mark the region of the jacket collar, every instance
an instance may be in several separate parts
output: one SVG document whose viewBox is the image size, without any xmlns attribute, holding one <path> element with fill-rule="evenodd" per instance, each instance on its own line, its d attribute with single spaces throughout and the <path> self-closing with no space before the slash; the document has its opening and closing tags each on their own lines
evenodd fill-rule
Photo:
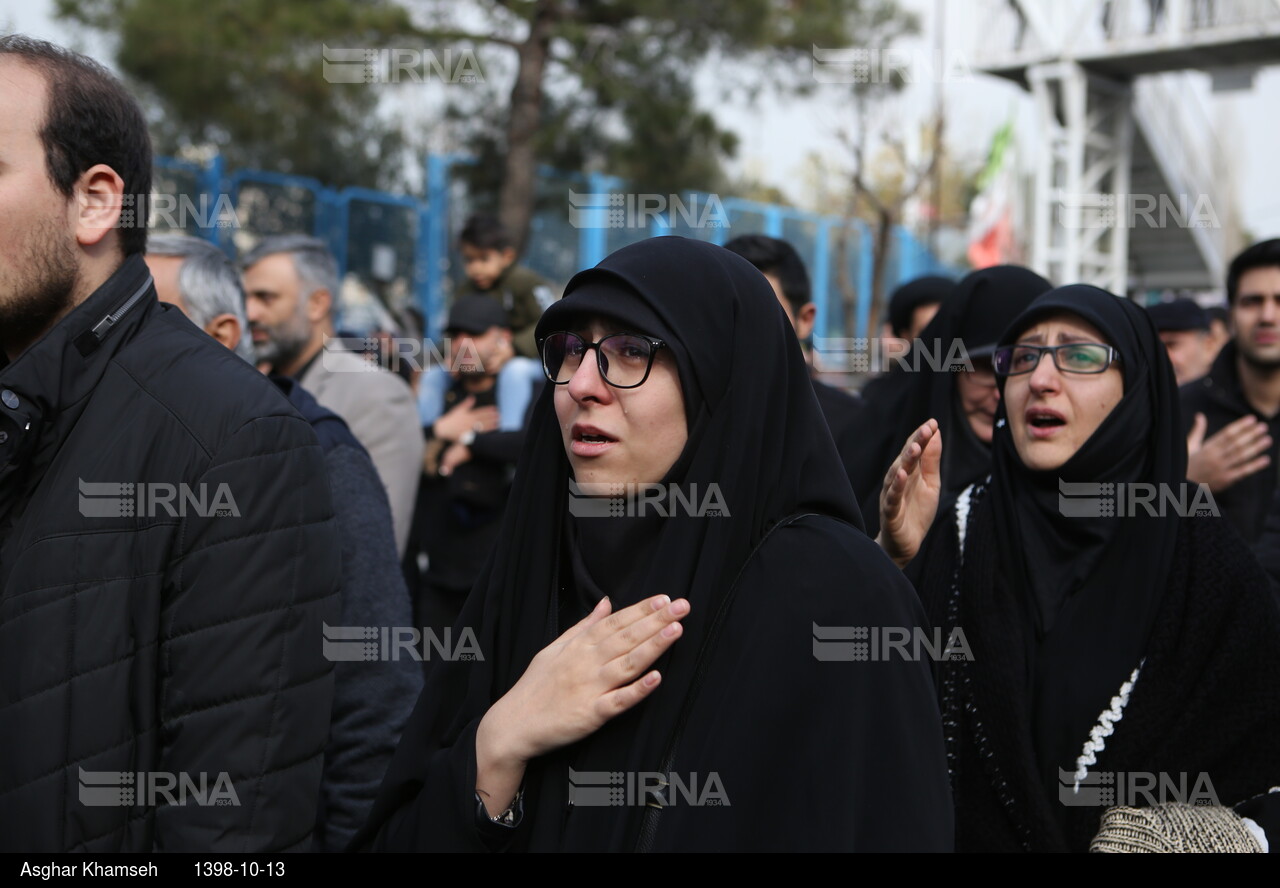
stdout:
<svg viewBox="0 0 1280 888">
<path fill-rule="evenodd" d="M 1239 376 L 1237 361 L 1239 352 L 1235 342 L 1231 340 L 1226 343 L 1220 351 L 1210 370 L 1198 383 L 1212 399 L 1233 411 L 1242 414 L 1255 412 L 1245 398 Z"/>
<path fill-rule="evenodd" d="M 0 367 L 0 516 L 8 512 L 17 496 L 16 484 L 34 483 L 85 407 L 111 360 L 157 305 L 151 274 L 141 255 L 132 255 L 92 294 L 14 360 Z"/>
</svg>

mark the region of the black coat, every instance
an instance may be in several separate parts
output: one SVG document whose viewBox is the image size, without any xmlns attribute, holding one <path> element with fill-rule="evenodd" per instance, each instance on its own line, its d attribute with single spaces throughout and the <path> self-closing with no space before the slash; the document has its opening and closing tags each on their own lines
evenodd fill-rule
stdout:
<svg viewBox="0 0 1280 888">
<path fill-rule="evenodd" d="M 992 560 L 996 545 L 988 499 L 977 493 L 968 519 L 961 566 L 956 510 L 938 518 L 913 569 L 920 571 L 916 584 L 930 621 L 949 635 L 957 626 L 964 631 L 972 658 L 940 663 L 939 687 L 956 810 L 956 851 L 1085 851 L 1098 830 L 1101 814 L 1110 804 L 1150 804 L 1137 790 L 1147 774 L 1161 775 L 1191 797 L 1204 774 L 1220 805 L 1235 806 L 1280 784 L 1280 697 L 1272 691 L 1280 682 L 1280 618 L 1261 570 L 1235 533 L 1218 517 L 1181 518 L 1164 596 L 1127 703 L 1091 769 L 1093 782 L 1111 775 L 1111 785 L 1089 782 L 1082 797 L 1068 783 L 1051 796 L 1035 756 L 1022 614 L 994 589 L 978 589 L 963 581 Z M 1175 791 L 1152 799 L 1176 800 Z"/>
<path fill-rule="evenodd" d="M 133 255 L 108 281 L 15 360 L 0 368 L 0 841 L 8 851 L 288 850 L 309 848 L 333 693 L 332 664 L 321 655 L 322 621 L 336 622 L 341 555 L 321 453 L 312 430 L 265 377 L 193 326 L 177 309 L 159 304 L 143 258 Z M 166 504 L 162 484 L 189 491 Z"/>
<path fill-rule="evenodd" d="M 336 661 L 332 726 L 327 746 L 313 851 L 342 851 L 365 820 L 423 681 L 419 663 L 402 648 L 381 659 L 347 657 Z M 342 593 L 341 622 L 343 627 L 422 627 L 412 618 L 412 603 L 399 568 L 389 502 L 371 458 L 341 417 L 322 406 L 291 377 L 271 376 L 273 382 L 314 429 L 323 452 L 342 547 Z M 348 643 L 346 653 L 362 653 Z"/>
<path fill-rule="evenodd" d="M 1268 452 L 1270 464 L 1252 476 L 1241 479 L 1225 490 L 1214 494 L 1214 499 L 1222 514 L 1251 546 L 1255 546 L 1263 530 L 1268 510 L 1280 476 L 1280 415 L 1268 419 L 1255 411 L 1248 403 L 1243 394 L 1236 365 L 1238 351 L 1233 343 L 1228 343 L 1222 350 L 1207 375 L 1181 387 L 1179 393 L 1185 430 L 1189 432 L 1196 413 L 1203 413 L 1207 419 L 1206 440 L 1231 422 L 1252 414 L 1266 424 L 1273 442 Z"/>
</svg>

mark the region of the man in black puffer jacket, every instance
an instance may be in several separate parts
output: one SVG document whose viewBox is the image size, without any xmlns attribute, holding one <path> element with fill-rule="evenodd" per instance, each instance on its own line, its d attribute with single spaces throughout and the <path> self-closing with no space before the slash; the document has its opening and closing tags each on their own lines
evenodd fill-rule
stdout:
<svg viewBox="0 0 1280 888">
<path fill-rule="evenodd" d="M 310 427 L 267 380 L 172 309 L 160 307 L 143 257 L 151 159 L 144 121 L 135 103 L 103 68 L 83 57 L 26 37 L 0 37 L 0 159 L 0 518 L 0 851 L 288 850 L 309 848 L 333 692 L 331 664 L 322 656 L 322 622 L 336 620 L 340 550 L 320 448 Z"/>
</svg>

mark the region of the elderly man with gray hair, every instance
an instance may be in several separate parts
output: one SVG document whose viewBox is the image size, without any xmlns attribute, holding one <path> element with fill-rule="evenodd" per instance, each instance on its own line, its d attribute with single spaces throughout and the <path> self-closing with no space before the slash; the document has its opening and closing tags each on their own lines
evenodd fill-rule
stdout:
<svg viewBox="0 0 1280 888">
<path fill-rule="evenodd" d="M 245 296 L 238 269 L 228 256 L 210 242 L 185 235 L 154 234 L 149 237 L 146 257 L 161 301 L 175 305 L 194 323 L 219 342 L 249 362 L 254 364 L 254 351 L 248 335 L 244 304 Z"/>
<path fill-rule="evenodd" d="M 248 321 L 258 361 L 269 364 L 272 372 L 297 379 L 320 404 L 342 417 L 371 456 L 390 501 L 398 555 L 404 556 L 422 468 L 424 448 L 414 395 L 402 378 L 345 350 L 325 348 L 325 342 L 335 335 L 334 315 L 338 306 L 340 283 L 334 258 L 322 240 L 302 235 L 280 235 L 266 238 L 244 258 Z"/>
<path fill-rule="evenodd" d="M 292 378 L 281 376 L 269 377 L 314 430 L 322 448 L 341 541 L 341 624 L 348 627 L 412 626 L 411 605 L 395 549 L 389 505 L 369 455 L 338 416 L 323 407 Z M 335 687 L 329 739 L 326 748 L 315 835 L 315 850 L 343 850 L 366 818 L 405 721 L 420 690 L 421 674 L 416 663 L 408 657 L 387 662 L 340 661 L 335 664 Z M 159 299 L 181 309 L 193 323 L 252 364 L 256 356 L 247 345 L 244 293 L 238 268 L 219 248 L 204 240 L 178 235 L 151 235 L 145 258 L 154 278 Z"/>
</svg>

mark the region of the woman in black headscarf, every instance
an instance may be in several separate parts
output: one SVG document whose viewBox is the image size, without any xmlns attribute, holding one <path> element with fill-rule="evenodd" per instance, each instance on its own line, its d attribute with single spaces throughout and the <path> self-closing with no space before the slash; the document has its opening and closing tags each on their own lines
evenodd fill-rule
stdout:
<svg viewBox="0 0 1280 888">
<path fill-rule="evenodd" d="M 886 548 L 909 569 L 933 622 L 964 633 L 973 659 L 941 664 L 940 687 L 957 815 L 958 850 L 1085 850 L 1098 832 L 1108 789 L 1112 806 L 1151 800 L 1125 796 L 1128 774 L 1188 780 L 1187 793 L 1210 786 L 1220 805 L 1236 805 L 1280 782 L 1280 694 L 1280 622 L 1261 571 L 1242 542 L 1217 517 L 1192 515 L 1214 511 L 1211 495 L 1185 482 L 1186 454 L 1172 369 L 1153 325 L 1141 308 L 1096 288 L 1076 284 L 1039 297 L 1005 333 L 995 357 L 1002 390 L 990 478 L 965 490 L 936 524 L 928 514 L 904 523 L 901 512 L 936 508 L 936 479 L 922 479 L 923 466 L 937 463 L 936 425 L 926 423 L 909 442 L 887 478 L 882 520 L 899 531 Z"/>
<path fill-rule="evenodd" d="M 1035 273 L 1019 266 L 996 266 L 972 272 L 957 283 L 903 361 L 894 364 L 883 384 L 864 394 L 859 420 L 862 430 L 852 462 L 856 468 L 851 480 L 870 534 L 878 532 L 878 505 L 883 477 L 905 441 L 927 418 L 937 419 L 943 439 L 946 443 L 941 470 L 944 503 L 971 483 L 985 477 L 990 469 L 990 439 L 997 398 L 991 358 L 998 336 L 1036 297 L 1052 288 L 1050 283 Z"/>
<path fill-rule="evenodd" d="M 924 617 L 910 585 L 865 535 L 851 493 L 826 483 L 841 470 L 794 336 L 766 281 L 748 262 L 717 246 L 665 236 L 630 246 L 576 276 L 536 329 L 553 378 L 533 416 L 498 545 L 454 628 L 473 627 L 484 660 L 438 664 L 407 728 L 359 846 L 392 850 L 949 849 L 952 826 L 936 697 L 926 662 L 854 660 L 847 643 L 825 644 L 832 627 L 919 627 Z M 659 342 L 644 382 L 622 389 L 604 380 L 594 355 L 561 333 L 595 341 L 617 332 Z M 545 717 L 559 711 L 601 649 L 636 652 L 632 661 L 615 660 L 602 695 L 580 708 L 581 720 Z M 719 516 L 668 505 L 666 517 L 620 483 L 629 466 L 633 482 L 662 482 L 703 503 L 712 489 Z M 589 484 L 618 485 L 612 517 L 601 517 L 580 495 Z M 622 362 L 646 357 L 634 337 L 628 349 L 606 348 L 607 373 L 626 376 Z M 661 806 L 647 806 L 637 789 L 670 778 Z M 677 396 L 664 414 L 653 402 L 674 383 Z M 632 637 L 615 629 L 627 620 L 647 626 Z M 590 789 L 616 791 L 601 807 Z M 509 808 L 518 781 L 524 791 Z"/>
</svg>

